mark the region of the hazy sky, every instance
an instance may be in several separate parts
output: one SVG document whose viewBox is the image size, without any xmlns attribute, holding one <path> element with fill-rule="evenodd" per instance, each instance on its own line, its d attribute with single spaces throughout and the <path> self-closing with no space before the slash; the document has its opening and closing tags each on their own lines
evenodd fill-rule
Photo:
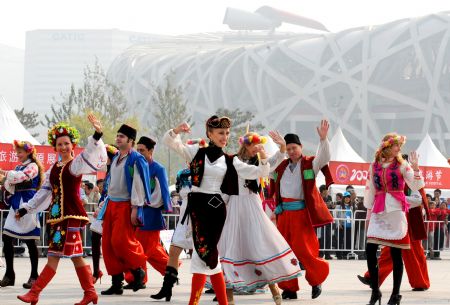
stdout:
<svg viewBox="0 0 450 305">
<path fill-rule="evenodd" d="M 227 26 L 222 24 L 226 6 L 252 11 L 263 5 L 267 5 L 321 21 L 332 31 L 339 31 L 347 28 L 365 25 L 375 25 L 403 18 L 420 16 L 443 11 L 450 10 L 450 0 L 407 1 L 403 0 L 308 0 L 158 0 L 125 0 L 121 1 L 113 0 L 26 0 L 3 1 L 0 10 L 0 43 L 15 47 L 24 48 L 25 44 L 25 32 L 29 30 L 42 29 L 101 29 L 110 28 L 160 34 L 177 34 L 201 32 L 227 30 Z"/>
</svg>

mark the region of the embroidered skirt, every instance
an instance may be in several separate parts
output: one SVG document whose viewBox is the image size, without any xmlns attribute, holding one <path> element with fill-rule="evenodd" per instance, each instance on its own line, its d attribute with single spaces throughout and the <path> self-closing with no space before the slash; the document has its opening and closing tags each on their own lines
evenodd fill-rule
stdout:
<svg viewBox="0 0 450 305">
<path fill-rule="evenodd" d="M 83 256 L 83 250 L 81 234 L 81 229 L 85 226 L 81 223 L 85 222 L 75 219 L 66 219 L 62 221 L 51 225 L 50 224 L 48 235 L 49 233 L 49 242 L 48 255 L 52 256 L 65 257 L 71 258 L 72 257 Z"/>
</svg>

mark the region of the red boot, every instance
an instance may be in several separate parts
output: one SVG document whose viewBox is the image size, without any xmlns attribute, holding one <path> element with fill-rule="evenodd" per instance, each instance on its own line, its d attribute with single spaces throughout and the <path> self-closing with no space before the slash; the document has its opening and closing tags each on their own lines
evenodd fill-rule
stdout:
<svg viewBox="0 0 450 305">
<path fill-rule="evenodd" d="M 17 298 L 26 303 L 30 303 L 34 305 L 38 303 L 39 297 L 40 292 L 44 289 L 54 276 L 56 272 L 50 266 L 46 265 L 39 276 L 34 283 L 29 292 L 24 295 L 20 296 L 17 296 Z"/>
<path fill-rule="evenodd" d="M 93 282 L 92 273 L 89 265 L 87 265 L 80 267 L 76 268 L 77 275 L 79 279 L 82 289 L 84 290 L 84 294 L 83 299 L 79 302 L 74 305 L 87 305 L 92 302 L 93 304 L 97 304 L 98 299 L 98 295 L 96 293 Z"/>
</svg>

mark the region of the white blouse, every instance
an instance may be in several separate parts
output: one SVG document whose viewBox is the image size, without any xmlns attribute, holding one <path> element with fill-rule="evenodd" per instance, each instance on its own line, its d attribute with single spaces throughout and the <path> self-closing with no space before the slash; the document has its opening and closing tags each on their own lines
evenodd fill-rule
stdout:
<svg viewBox="0 0 450 305">
<path fill-rule="evenodd" d="M 75 176 L 79 176 L 85 174 L 89 174 L 97 170 L 99 170 L 106 164 L 107 156 L 104 144 L 102 140 L 96 141 L 91 135 L 88 139 L 88 143 L 82 153 L 75 157 L 70 166 L 69 171 Z M 25 208 L 30 213 L 37 213 L 46 210 L 50 205 L 52 198 L 52 187 L 49 179 L 52 168 L 55 164 L 46 172 L 44 183 L 34 197 L 27 202 L 22 204 L 21 207 Z"/>
<path fill-rule="evenodd" d="M 413 192 L 417 191 L 424 187 L 425 183 L 422 175 L 416 177 L 413 170 L 408 162 L 403 161 L 400 167 L 400 171 L 406 183 L 411 190 Z M 373 175 L 373 163 L 369 169 L 369 173 L 367 178 L 364 196 L 364 205 L 367 209 L 371 210 L 373 207 L 375 196 L 376 191 L 375 186 L 372 179 Z M 389 213 L 389 212 L 402 210 L 402 204 L 398 201 L 391 195 L 388 192 L 386 195 L 385 208 L 384 212 Z M 381 167 L 385 168 L 389 167 L 391 163 L 383 163 Z M 371 215 L 368 213 L 368 217 Z"/>
</svg>

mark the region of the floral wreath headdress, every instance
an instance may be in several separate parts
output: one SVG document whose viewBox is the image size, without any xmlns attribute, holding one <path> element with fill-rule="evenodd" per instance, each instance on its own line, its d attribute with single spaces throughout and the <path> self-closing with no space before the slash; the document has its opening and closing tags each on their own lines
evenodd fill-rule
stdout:
<svg viewBox="0 0 450 305">
<path fill-rule="evenodd" d="M 25 150 L 27 154 L 34 153 L 36 152 L 34 145 L 27 141 L 23 141 L 15 140 L 13 141 L 13 145 L 15 149 L 20 148 Z"/>
<path fill-rule="evenodd" d="M 56 145 L 56 139 L 63 136 L 68 136 L 70 139 L 73 145 L 75 146 L 79 143 L 80 137 L 79 133 L 77 129 L 65 123 L 61 122 L 54 125 L 48 132 L 48 142 L 51 146 L 55 147 Z"/>
<path fill-rule="evenodd" d="M 240 145 L 247 144 L 247 145 L 254 144 L 266 144 L 267 142 L 267 137 L 263 136 L 261 136 L 258 134 L 254 132 L 249 133 L 250 126 L 248 123 L 246 129 L 246 133 L 245 135 L 240 137 L 239 140 Z"/>
<path fill-rule="evenodd" d="M 114 145 L 106 144 L 105 143 L 105 147 L 108 157 L 111 159 L 115 156 L 118 151 L 118 150 Z"/>
<path fill-rule="evenodd" d="M 380 148 L 381 149 L 387 148 L 396 144 L 400 146 L 401 146 L 406 142 L 406 138 L 405 136 L 397 135 L 393 135 L 393 136 L 386 140 L 381 143 Z"/>
</svg>

